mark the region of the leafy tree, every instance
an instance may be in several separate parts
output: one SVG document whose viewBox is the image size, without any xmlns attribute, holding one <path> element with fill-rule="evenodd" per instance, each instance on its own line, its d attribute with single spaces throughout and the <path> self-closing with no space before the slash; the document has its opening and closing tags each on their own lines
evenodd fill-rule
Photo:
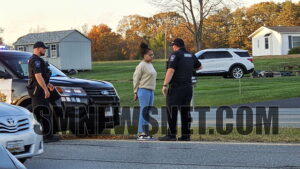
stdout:
<svg viewBox="0 0 300 169">
<path fill-rule="evenodd" d="M 163 7 L 167 10 L 171 10 L 178 11 L 186 20 L 186 25 L 185 25 L 187 29 L 193 36 L 196 50 L 200 50 L 201 48 L 203 37 L 203 33 L 204 21 L 206 17 L 213 13 L 218 9 L 224 4 L 225 4 L 225 0 L 175 0 L 171 1 L 167 0 L 153 0 L 151 3 L 159 7 Z"/>
<path fill-rule="evenodd" d="M 280 25 L 289 26 L 293 26 L 300 25 L 300 8 L 299 4 L 298 6 L 290 1 L 287 1 L 280 4 L 281 8 L 281 10 L 276 20 L 277 20 L 277 24 Z"/>
<path fill-rule="evenodd" d="M 171 36 L 174 37 L 179 37 L 183 39 L 185 43 L 185 45 L 187 49 L 188 50 L 192 52 L 196 52 L 198 51 L 195 45 L 195 43 L 193 35 L 186 27 L 186 23 L 183 23 L 177 26 L 172 28 L 171 31 Z"/>
<path fill-rule="evenodd" d="M 135 35 L 142 37 L 147 37 L 150 35 L 151 25 L 149 25 L 149 18 L 138 15 L 131 15 L 123 17 L 121 21 L 119 21 L 119 24 L 117 30 L 119 33 L 126 37 L 128 36 Z"/>
<path fill-rule="evenodd" d="M 149 18 L 138 15 L 131 15 L 123 17 L 123 18 L 119 23 L 117 30 L 117 32 L 121 34 L 122 35 L 125 42 L 125 46 L 124 51 L 123 51 L 128 59 L 138 59 L 139 57 L 139 46 L 142 41 L 144 41 L 148 42 L 149 39 L 151 35 L 150 36 L 152 27 L 148 24 Z"/>
<path fill-rule="evenodd" d="M 246 28 L 248 24 L 247 12 L 245 8 L 241 8 L 239 9 L 238 9 L 233 13 L 231 29 L 229 33 L 229 37 L 228 42 L 230 47 L 237 48 L 241 48 L 246 46 L 245 40 L 247 42 L 249 33 L 245 31 L 245 27 Z"/>
<path fill-rule="evenodd" d="M 105 60 L 120 60 L 125 59 L 123 49 L 123 43 L 121 35 L 118 34 L 111 31 L 111 27 L 110 29 L 107 25 L 101 24 L 99 25 L 94 25 L 90 31 L 87 36 L 92 40 L 92 53 L 93 59 L 94 61 Z"/>
<path fill-rule="evenodd" d="M 239 8 L 232 12 L 228 9 L 225 8 L 207 17 L 204 22 L 204 47 L 207 48 L 225 47 L 242 48 L 250 50 L 252 49 L 252 43 L 248 36 L 260 27 L 263 26 L 300 26 L 300 14 L 299 3 L 295 4 L 290 1 L 287 1 L 282 3 L 266 2 L 259 3 L 248 7 Z"/>
<path fill-rule="evenodd" d="M 232 26 L 232 14 L 230 9 L 228 8 L 224 8 L 219 10 L 215 13 L 216 14 L 211 15 L 205 19 L 204 24 L 205 24 L 204 31 L 204 42 L 203 47 L 206 48 L 224 48 L 229 47 L 229 37 L 230 29 Z"/>
<path fill-rule="evenodd" d="M 185 19 L 176 12 L 162 12 L 164 13 L 159 13 L 150 17 L 145 17 L 137 15 L 132 15 L 126 16 L 120 21 L 117 29 L 118 33 L 122 34 L 126 44 L 125 52 L 128 59 L 135 59 L 139 58 L 139 46 L 142 41 L 152 44 L 155 44 L 155 50 L 159 56 L 163 56 L 164 49 L 164 45 L 165 41 L 164 38 L 166 35 L 167 41 L 171 41 L 172 33 L 172 28 L 176 26 L 185 22 Z M 160 43 L 160 47 L 156 46 Z"/>
<path fill-rule="evenodd" d="M 172 28 L 177 26 L 181 24 L 186 22 L 186 20 L 182 16 L 175 12 L 162 12 L 164 13 L 159 13 L 155 15 L 151 18 L 151 20 L 153 23 L 153 32 L 157 34 L 158 33 L 165 32 L 169 33 L 169 32 Z"/>
<path fill-rule="evenodd" d="M 255 4 L 249 7 L 250 8 L 245 8 L 246 12 L 246 17 L 248 18 L 249 22 L 249 24 L 254 25 L 256 28 L 262 26 L 277 26 L 278 24 L 277 25 L 278 20 L 275 18 L 277 18 L 280 11 L 280 9 L 279 5 L 273 2 L 263 2 L 261 3 Z"/>
<path fill-rule="evenodd" d="M 163 58 L 164 54 L 165 40 L 165 34 L 163 33 L 158 33 L 157 35 L 149 40 L 149 47 L 154 51 L 156 59 L 157 58 Z"/>
</svg>

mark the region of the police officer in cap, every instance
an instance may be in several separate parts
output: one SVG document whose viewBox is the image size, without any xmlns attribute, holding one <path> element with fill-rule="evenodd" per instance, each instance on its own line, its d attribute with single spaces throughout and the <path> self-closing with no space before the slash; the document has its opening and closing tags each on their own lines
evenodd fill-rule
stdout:
<svg viewBox="0 0 300 169">
<path fill-rule="evenodd" d="M 27 89 L 32 101 L 32 108 L 33 112 L 43 127 L 44 142 L 52 142 L 57 141 L 60 139 L 53 135 L 52 117 L 52 113 L 49 102 L 48 98 L 50 97 L 50 91 L 54 91 L 54 86 L 51 84 L 49 82 L 51 76 L 51 72 L 48 67 L 49 65 L 40 57 L 45 55 L 47 48 L 44 43 L 39 41 L 34 44 L 33 54 L 30 58 L 28 63 L 29 79 Z"/>
<path fill-rule="evenodd" d="M 158 138 L 161 141 L 176 141 L 177 127 L 177 120 L 178 110 L 181 114 L 181 125 L 182 123 L 181 137 L 177 140 L 184 141 L 190 141 L 190 125 L 191 121 L 190 110 L 190 105 L 192 97 L 193 90 L 192 85 L 192 76 L 194 71 L 201 69 L 201 64 L 196 57 L 185 49 L 184 41 L 180 38 L 176 38 L 171 44 L 174 51 L 169 58 L 167 64 L 167 70 L 164 81 L 162 91 L 163 95 L 166 96 L 168 122 L 169 128 L 166 136 Z"/>
</svg>

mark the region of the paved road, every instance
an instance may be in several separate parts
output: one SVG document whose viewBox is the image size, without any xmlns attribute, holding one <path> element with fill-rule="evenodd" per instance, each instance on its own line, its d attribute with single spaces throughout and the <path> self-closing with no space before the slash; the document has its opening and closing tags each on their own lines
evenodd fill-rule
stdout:
<svg viewBox="0 0 300 169">
<path fill-rule="evenodd" d="M 28 160 L 25 164 L 28 169 L 100 169 L 104 168 L 113 169 L 117 168 L 124 169 L 141 169 L 145 168 L 158 169 L 156 168 L 169 169 L 179 168 L 186 169 L 196 168 L 203 169 L 231 169 L 235 168 L 242 169 L 258 169 L 265 168 L 288 169 L 300 169 L 300 144 L 276 144 L 218 143 L 190 142 L 186 143 L 182 142 L 157 142 L 117 141 L 107 140 L 103 141 L 87 140 L 76 140 L 72 141 L 63 141 L 56 143 L 45 144 L 45 153 L 38 157 Z"/>
<path fill-rule="evenodd" d="M 300 108 L 283 108 L 279 107 L 278 112 L 279 123 L 279 127 L 285 127 L 300 128 Z M 210 111 L 206 112 L 205 122 L 207 127 L 216 127 L 216 116 L 217 108 L 210 108 Z M 153 117 L 158 123 L 160 127 L 161 125 L 162 127 L 163 121 L 165 125 L 167 122 L 167 117 L 165 116 L 162 117 L 162 114 L 161 109 L 158 109 L 158 113 L 154 115 L 152 113 L 151 117 Z M 224 124 L 227 123 L 233 123 L 235 127 L 236 123 L 237 124 L 236 120 L 237 118 L 236 119 L 237 108 L 240 106 L 236 106 L 232 108 L 233 112 L 233 118 L 227 119 L 225 118 L 225 114 L 224 112 L 223 120 Z M 191 124 L 194 128 L 199 126 L 199 112 L 191 112 L 191 116 L 193 120 Z M 253 123 L 255 126 L 256 122 L 256 108 L 254 107 L 252 108 L 253 114 Z M 180 113 L 178 113 L 178 122 L 179 126 L 181 124 L 180 119 Z M 266 111 L 269 112 L 269 106 L 266 106 Z M 244 119 L 246 119 L 246 115 L 244 113 Z M 134 112 L 131 112 L 131 117 L 133 116 L 132 113 Z M 138 124 L 137 121 L 136 124 Z"/>
<path fill-rule="evenodd" d="M 255 103 L 239 105 L 235 105 L 229 106 L 232 108 L 233 112 L 233 118 L 230 119 L 226 119 L 224 114 L 223 120 L 224 118 L 224 124 L 227 123 L 232 123 L 236 126 L 236 117 L 237 109 L 242 106 L 246 106 L 252 108 L 253 114 L 253 123 L 255 126 L 256 122 L 256 107 L 265 107 L 267 112 L 269 112 L 269 107 L 273 107 L 274 106 L 279 108 L 278 112 L 279 122 L 279 127 L 287 127 L 300 128 L 300 97 L 296 97 L 298 98 L 294 98 L 279 100 L 270 101 Z M 205 116 L 206 126 L 209 127 L 216 127 L 216 113 L 218 108 L 214 107 L 210 107 L 210 111 L 206 112 L 206 118 Z M 163 123 L 166 124 L 167 122 L 167 116 L 162 116 L 162 109 L 158 107 L 157 109 L 157 113 L 155 114 L 151 114 L 151 117 L 155 119 L 158 123 L 161 127 Z M 191 115 L 194 121 L 190 124 L 194 127 L 199 127 L 199 112 L 191 112 Z M 132 108 L 130 113 L 131 113 L 130 117 L 133 117 L 133 110 Z M 178 121 L 179 126 L 180 124 L 180 114 L 179 112 Z M 129 119 L 125 117 L 121 119 Z M 134 123 L 137 124 L 137 121 Z M 246 118 L 245 115 L 244 118 Z M 135 119 L 138 120 L 138 118 Z"/>
<path fill-rule="evenodd" d="M 283 108 L 300 108 L 300 97 L 294 97 L 296 98 L 291 98 L 278 100 L 274 100 L 261 102 L 254 103 L 244 104 L 243 105 L 251 107 L 262 106 L 268 107 L 273 106 L 275 106 Z M 242 105 L 234 105 L 231 107 L 237 107 Z"/>
</svg>

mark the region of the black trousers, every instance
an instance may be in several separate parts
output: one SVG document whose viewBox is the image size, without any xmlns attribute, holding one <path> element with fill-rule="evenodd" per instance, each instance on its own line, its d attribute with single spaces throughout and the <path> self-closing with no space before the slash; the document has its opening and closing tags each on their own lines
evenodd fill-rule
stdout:
<svg viewBox="0 0 300 169">
<path fill-rule="evenodd" d="M 167 114 L 169 127 L 168 130 L 168 135 L 173 137 L 176 136 L 177 132 L 177 121 L 178 111 L 180 111 L 181 115 L 181 122 L 182 128 L 181 133 L 183 137 L 189 137 L 190 135 L 190 129 L 191 121 L 192 121 L 190 113 L 191 107 L 190 105 L 192 97 L 193 89 L 191 85 L 179 86 L 170 85 L 170 86 L 167 93 L 167 101 L 166 99 L 167 105 Z"/>
<path fill-rule="evenodd" d="M 32 105 L 32 111 L 43 128 L 43 134 L 44 138 L 49 138 L 53 136 L 53 116 L 49 101 L 48 100 L 44 98 L 44 92 L 41 90 L 37 90 L 35 94 L 33 95 L 31 95 Z"/>
</svg>

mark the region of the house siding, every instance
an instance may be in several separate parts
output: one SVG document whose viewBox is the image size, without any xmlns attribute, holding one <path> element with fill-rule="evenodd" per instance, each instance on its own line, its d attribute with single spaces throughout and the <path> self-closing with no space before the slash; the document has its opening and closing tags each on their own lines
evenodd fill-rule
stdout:
<svg viewBox="0 0 300 169">
<path fill-rule="evenodd" d="M 269 33 L 271 33 L 271 31 L 270 30 L 266 30 L 264 29 L 252 38 L 252 42 L 253 46 L 252 45 L 253 56 L 269 55 L 270 53 L 270 48 L 269 49 L 265 49 L 265 38 L 264 36 Z M 259 47 L 258 44 L 258 40 L 259 42 Z M 270 39 L 268 40 L 270 41 Z M 270 47 L 270 43 L 269 44 Z"/>
<path fill-rule="evenodd" d="M 91 49 L 91 41 L 86 38 L 79 33 L 78 32 L 74 32 L 68 36 L 64 39 L 63 39 L 59 45 L 59 53 L 61 60 L 61 67 L 65 70 L 73 69 L 80 70 L 91 70 L 92 66 Z"/>
<path fill-rule="evenodd" d="M 265 27 L 266 28 L 261 29 L 260 27 L 261 30 L 252 37 L 252 55 L 255 56 L 275 55 L 287 55 L 290 49 L 289 40 L 289 36 L 293 37 L 296 36 L 300 36 L 300 33 L 289 34 L 287 33 L 281 33 Z M 266 34 L 270 34 L 269 39 L 269 49 L 265 49 L 265 36 Z M 258 44 L 259 42 L 259 46 L 258 48 Z"/>
<path fill-rule="evenodd" d="M 72 69 L 81 70 L 91 70 L 92 66 L 91 47 L 91 41 L 86 37 L 79 32 L 75 30 L 71 31 L 62 31 L 54 32 L 53 36 L 47 35 L 48 36 L 45 40 L 46 45 L 50 47 L 51 44 L 57 44 L 57 56 L 59 57 L 51 58 L 50 48 L 47 50 L 46 55 L 42 57 L 45 60 L 62 70 L 68 70 Z M 21 43 L 17 41 L 15 47 L 17 50 L 19 46 L 24 46 L 27 52 L 33 52 L 33 44 L 28 44 L 32 42 L 29 42 L 26 44 Z M 47 38 L 50 41 L 46 41 Z M 39 36 L 44 38 L 44 36 Z M 59 37 L 60 39 L 58 43 Z M 39 39 L 35 40 L 38 41 Z"/>
</svg>

